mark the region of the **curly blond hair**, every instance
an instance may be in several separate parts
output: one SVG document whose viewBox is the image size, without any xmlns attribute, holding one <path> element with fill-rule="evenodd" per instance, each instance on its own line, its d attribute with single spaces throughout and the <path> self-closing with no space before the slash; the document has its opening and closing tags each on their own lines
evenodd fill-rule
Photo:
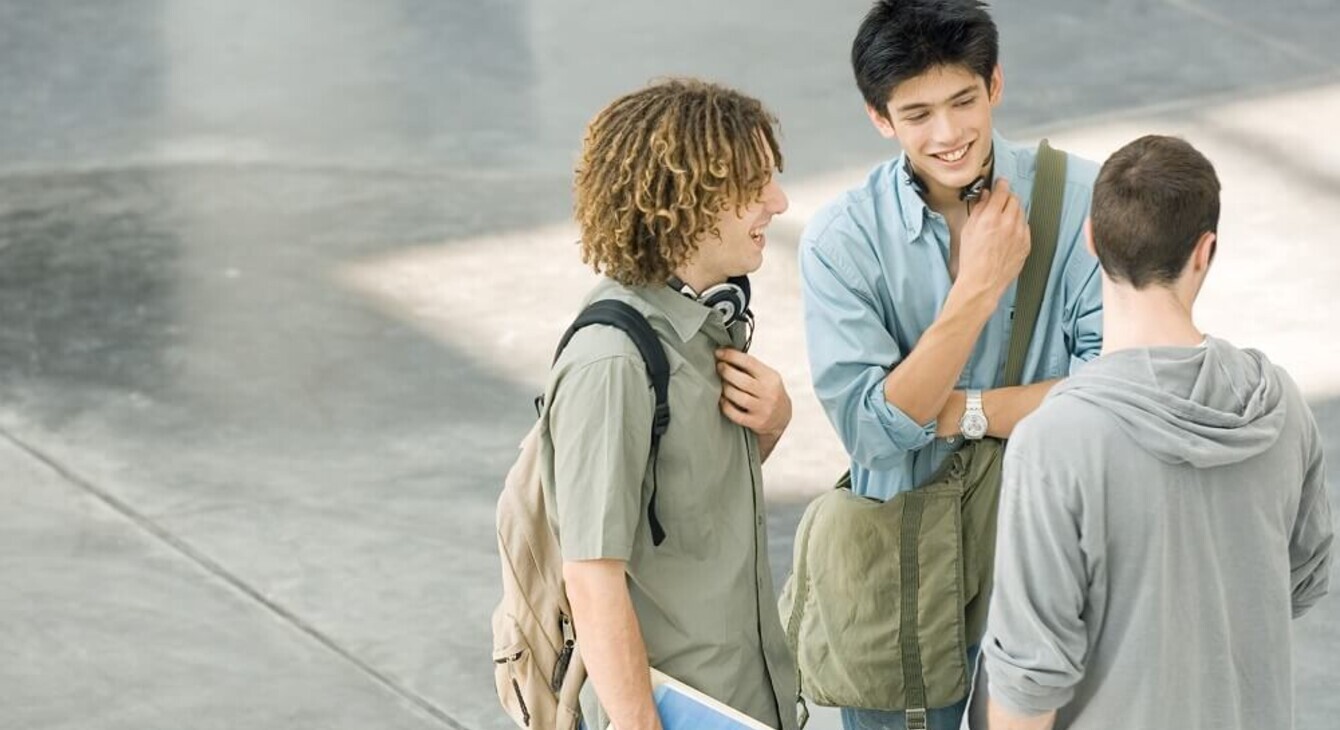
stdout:
<svg viewBox="0 0 1340 730">
<path fill-rule="evenodd" d="M 599 113 L 588 125 L 575 181 L 575 217 L 580 227 L 582 260 L 598 271 L 628 286 L 641 286 L 665 281 L 696 253 L 698 242 L 709 236 L 719 236 L 718 214 L 729 208 L 739 210 L 759 200 L 775 169 L 782 170 L 782 157 L 774 131 L 775 117 L 757 100 L 722 86 L 693 79 L 670 79 L 619 98 Z"/>
</svg>

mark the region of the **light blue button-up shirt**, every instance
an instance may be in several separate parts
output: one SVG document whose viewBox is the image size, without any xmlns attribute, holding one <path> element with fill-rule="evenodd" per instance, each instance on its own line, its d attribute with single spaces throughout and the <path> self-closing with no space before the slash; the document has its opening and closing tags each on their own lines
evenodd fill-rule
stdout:
<svg viewBox="0 0 1340 730">
<path fill-rule="evenodd" d="M 885 499 L 926 482 L 957 445 L 935 437 L 936 423 L 919 424 L 886 400 L 883 387 L 887 375 L 912 349 L 942 310 L 952 283 L 949 275 L 950 235 L 945 219 L 927 207 L 904 173 L 905 155 L 875 167 L 863 185 L 847 192 L 815 214 L 805 229 L 799 252 L 809 356 L 815 391 L 852 459 L 852 488 L 859 494 Z M 1101 289 L 1097 260 L 1085 249 L 1082 224 L 1088 214 L 1097 165 L 1070 155 L 1067 166 L 1063 213 L 1055 256 L 1023 373 L 1024 384 L 1066 376 L 1074 365 L 1097 356 L 1102 346 Z M 955 388 L 990 389 L 1001 385 L 1012 324 L 1015 294 L 1012 284 L 986 324 Z M 1037 150 L 1010 143 L 995 135 L 995 176 L 1005 178 L 1026 208 L 1030 208 Z"/>
</svg>

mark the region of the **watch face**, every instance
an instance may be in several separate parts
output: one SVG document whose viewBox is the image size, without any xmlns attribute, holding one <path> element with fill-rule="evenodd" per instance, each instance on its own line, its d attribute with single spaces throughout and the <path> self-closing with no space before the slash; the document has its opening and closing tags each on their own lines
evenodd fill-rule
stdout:
<svg viewBox="0 0 1340 730">
<path fill-rule="evenodd" d="M 985 436 L 987 427 L 987 421 L 983 414 L 977 413 L 969 413 L 965 414 L 960 424 L 961 431 L 966 438 L 975 439 L 979 439 Z"/>
</svg>

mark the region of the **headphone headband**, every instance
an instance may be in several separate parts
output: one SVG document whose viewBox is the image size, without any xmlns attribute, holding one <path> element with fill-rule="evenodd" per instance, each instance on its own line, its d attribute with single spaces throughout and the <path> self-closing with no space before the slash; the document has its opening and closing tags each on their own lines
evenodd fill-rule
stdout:
<svg viewBox="0 0 1340 730">
<path fill-rule="evenodd" d="M 753 316 L 749 310 L 751 288 L 748 278 L 744 276 L 732 277 L 725 282 L 711 286 L 700 293 L 678 278 L 672 275 L 667 281 L 668 286 L 691 299 L 718 312 L 726 326 L 749 319 Z"/>
</svg>

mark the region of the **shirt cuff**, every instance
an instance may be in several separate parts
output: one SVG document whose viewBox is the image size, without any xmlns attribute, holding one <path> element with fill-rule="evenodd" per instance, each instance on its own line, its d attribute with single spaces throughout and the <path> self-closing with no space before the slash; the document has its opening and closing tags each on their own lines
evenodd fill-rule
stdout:
<svg viewBox="0 0 1340 730">
<path fill-rule="evenodd" d="M 1002 664 L 1000 660 L 984 653 L 983 663 L 988 679 L 988 692 L 992 700 L 1014 714 L 1022 716 L 1033 717 L 1057 710 L 1066 705 L 1074 698 L 1074 687 L 1049 687 L 1030 680 L 1027 670 Z"/>
<path fill-rule="evenodd" d="M 924 426 L 917 423 L 900 409 L 889 403 L 885 396 L 882 379 L 866 393 L 867 400 L 865 412 L 870 415 L 878 426 L 899 452 L 905 452 L 918 450 L 933 442 L 938 425 L 934 419 Z M 870 464 L 870 468 L 879 468 L 878 464 Z"/>
</svg>

